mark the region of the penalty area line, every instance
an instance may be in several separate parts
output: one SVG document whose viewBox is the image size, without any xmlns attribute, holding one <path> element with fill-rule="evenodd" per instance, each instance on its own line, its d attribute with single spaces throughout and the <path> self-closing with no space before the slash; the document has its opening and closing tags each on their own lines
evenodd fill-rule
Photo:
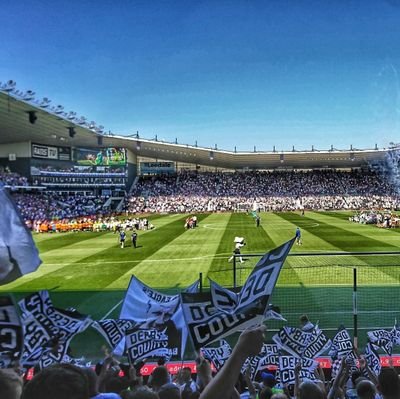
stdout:
<svg viewBox="0 0 400 399">
<path fill-rule="evenodd" d="M 122 299 L 114 306 L 100 319 L 101 321 L 106 319 L 123 301 L 123 299 Z"/>
</svg>

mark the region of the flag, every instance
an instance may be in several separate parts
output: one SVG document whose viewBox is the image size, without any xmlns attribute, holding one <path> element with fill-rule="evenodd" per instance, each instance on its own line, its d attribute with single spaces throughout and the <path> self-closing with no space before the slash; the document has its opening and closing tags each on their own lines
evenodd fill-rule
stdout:
<svg viewBox="0 0 400 399">
<path fill-rule="evenodd" d="M 280 349 L 298 358 L 304 358 L 313 359 L 319 356 L 330 348 L 332 343 L 317 326 L 311 332 L 305 332 L 298 328 L 290 327 L 282 327 L 279 332 L 272 337 L 273 341 L 277 344 Z"/>
<path fill-rule="evenodd" d="M 182 356 L 185 349 L 187 338 L 187 330 L 182 311 L 180 295 L 170 295 L 159 292 L 146 285 L 134 276 L 132 276 L 123 303 L 120 315 L 120 319 L 130 320 L 139 325 L 141 329 L 150 329 L 154 328 L 159 331 L 164 331 L 166 328 L 166 334 L 172 342 L 170 342 L 171 347 L 180 345 L 178 356 Z M 193 284 L 186 288 L 185 292 L 198 292 L 199 281 L 193 282 Z M 123 346 L 126 346 L 122 340 L 114 353 L 120 353 Z"/>
<path fill-rule="evenodd" d="M 182 293 L 181 296 L 183 314 L 195 349 L 199 349 L 219 339 L 226 337 L 236 331 L 260 324 L 264 320 L 263 316 L 251 313 L 238 313 L 230 314 L 219 310 L 214 307 L 211 301 L 211 294 L 206 292 L 201 293 Z"/>
<path fill-rule="evenodd" d="M 127 331 L 125 339 L 126 345 L 126 351 L 130 364 L 134 364 L 137 361 L 153 357 L 163 357 L 168 361 L 173 357 L 177 357 L 179 354 L 180 346 L 170 346 L 171 341 L 166 332 L 167 329 L 160 331 L 154 328 L 146 329 L 134 328 L 131 330 Z"/>
<path fill-rule="evenodd" d="M 265 369 L 271 366 L 279 367 L 279 354 L 278 345 L 274 344 L 268 344 L 264 343 L 262 348 L 260 352 L 257 356 L 249 357 L 245 362 L 242 367 L 241 372 L 244 374 L 249 366 L 250 368 L 250 375 L 253 380 L 256 376 L 257 372 Z"/>
<path fill-rule="evenodd" d="M 346 328 L 342 324 L 338 329 L 332 341 L 332 345 L 329 354 L 331 357 L 336 358 L 340 360 L 345 358 L 348 366 L 351 373 L 358 370 L 357 363 L 357 356 L 354 350 L 353 342 L 349 333 Z"/>
<path fill-rule="evenodd" d="M 0 285 L 8 283 L 15 280 L 23 275 L 33 272 L 38 268 L 41 263 L 38 252 L 31 235 L 24 222 L 13 200 L 4 187 L 0 187 L 0 245 Z"/>
<path fill-rule="evenodd" d="M 380 357 L 375 348 L 377 347 L 370 342 L 368 342 L 365 348 L 365 359 L 369 367 L 374 373 L 377 377 L 380 373 L 381 369 Z"/>
<path fill-rule="evenodd" d="M 332 345 L 329 354 L 331 357 L 341 359 L 347 356 L 354 351 L 354 347 L 353 342 L 346 328 L 342 324 L 338 329 L 332 341 Z"/>
<path fill-rule="evenodd" d="M 13 301 L 9 295 L 1 295 L 0 298 L 0 368 L 5 368 L 12 367 L 14 362 L 18 360 L 21 357 L 23 348 L 23 328 L 16 308 Z"/>
<path fill-rule="evenodd" d="M 125 336 L 126 331 L 133 328 L 135 325 L 135 323 L 129 320 L 119 319 L 116 320 L 112 319 L 103 319 L 105 320 L 96 321 L 90 326 L 97 331 L 104 337 L 111 348 L 115 349 L 117 346 Z"/>
<path fill-rule="evenodd" d="M 228 342 L 224 340 L 220 340 L 219 347 L 205 347 L 201 349 L 203 355 L 206 359 L 210 360 L 218 372 L 222 368 L 225 363 L 230 356 L 232 352 L 232 350 Z"/>
<path fill-rule="evenodd" d="M 276 284 L 279 274 L 287 256 L 294 242 L 294 238 L 265 254 L 257 263 L 244 285 L 238 294 L 220 286 L 211 280 L 211 296 L 214 307 L 219 310 L 230 314 L 239 313 L 265 314 L 269 299 Z"/>
<path fill-rule="evenodd" d="M 392 330 L 388 331 L 383 329 L 371 331 L 367 333 L 370 342 L 384 350 L 387 354 L 391 356 L 393 350 L 393 346 L 400 345 L 400 330 L 397 325 L 397 320 L 395 320 L 395 324 Z"/>
<path fill-rule="evenodd" d="M 89 316 L 83 315 L 75 310 L 67 310 L 59 309 L 54 307 L 47 291 L 40 291 L 23 299 L 18 303 L 22 312 L 21 320 L 24 327 L 25 334 L 24 343 L 24 349 L 21 362 L 25 365 L 32 366 L 39 362 L 43 355 L 50 350 L 52 350 L 50 363 L 42 361 L 43 364 L 52 364 L 55 359 L 62 359 L 66 353 L 70 342 L 75 335 L 85 330 L 92 322 Z"/>
<path fill-rule="evenodd" d="M 295 384 L 295 374 L 294 370 L 296 365 L 299 361 L 297 357 L 289 355 L 280 355 L 279 358 L 279 368 L 280 382 L 285 385 Z M 318 365 L 318 362 L 312 359 L 302 358 L 301 361 L 301 370 L 299 376 L 300 380 L 308 379 L 311 380 L 317 380 L 314 372 Z"/>
</svg>

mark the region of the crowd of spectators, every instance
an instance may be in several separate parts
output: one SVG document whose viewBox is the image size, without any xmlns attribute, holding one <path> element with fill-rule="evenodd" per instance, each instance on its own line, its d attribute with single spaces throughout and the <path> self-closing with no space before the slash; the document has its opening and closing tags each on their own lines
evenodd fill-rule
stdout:
<svg viewBox="0 0 400 399">
<path fill-rule="evenodd" d="M 330 379 L 319 366 L 315 372 L 316 379 L 301 379 L 301 361 L 294 368 L 295 382 L 290 386 L 279 383 L 274 371 L 265 371 L 258 373 L 256 378 L 252 378 L 249 369 L 243 373 L 242 367 L 247 358 L 257 355 L 263 346 L 265 326 L 244 330 L 237 343 L 222 369 L 214 374 L 209 362 L 201 356 L 197 359 L 197 375 L 193 375 L 190 368 L 184 367 L 174 376 L 170 375 L 161 358 L 148 380 L 139 374 L 143 361 L 130 366 L 122 364 L 110 354 L 94 368 L 79 367 L 69 364 L 55 364 L 37 372 L 31 381 L 25 383 L 14 369 L 0 369 L 0 391 L 2 399 L 87 399 L 91 398 L 102 399 L 232 399 L 335 399 L 339 398 L 354 399 L 400 399 L 400 378 L 394 367 L 383 367 L 378 375 L 374 374 L 363 357 L 359 358 L 358 367 L 351 370 L 344 357 L 335 375 Z"/>
<path fill-rule="evenodd" d="M 164 176 L 142 177 L 126 201 L 126 211 L 133 214 L 146 213 L 191 213 L 259 210 L 264 211 L 322 210 L 340 210 L 344 209 L 361 210 L 395 210 L 400 208 L 400 195 L 396 186 L 382 175 L 372 171 L 359 171 L 345 172 L 328 170 L 330 171 L 284 172 L 202 173 L 184 172 L 174 176 Z M 48 191 L 44 194 L 23 193 L 19 192 L 14 195 L 25 219 L 30 221 L 72 218 L 93 215 L 101 211 L 106 199 L 101 197 L 63 196 Z M 123 184 L 124 178 L 116 178 L 48 176 L 44 178 L 58 182 L 48 182 L 48 186 L 60 184 L 59 179 L 64 180 L 64 185 L 83 187 L 92 185 L 109 186 Z M 0 181 L 10 186 L 28 186 L 28 179 L 4 169 L 0 174 Z"/>
<path fill-rule="evenodd" d="M 361 224 L 374 224 L 380 227 L 384 228 L 399 227 L 400 223 L 400 219 L 399 215 L 391 212 L 371 211 L 360 211 L 362 212 L 357 212 L 349 218 L 350 221 Z"/>
<path fill-rule="evenodd" d="M 355 171 L 351 172 L 331 171 L 320 171 L 292 172 L 198 173 L 180 173 L 178 177 L 168 176 L 142 178 L 129 199 L 128 210 L 135 213 L 147 212 L 158 213 L 229 211 L 245 210 L 257 208 L 262 211 L 286 211 L 298 209 L 308 209 L 312 210 L 325 209 L 363 209 L 367 208 L 390 209 L 397 209 L 400 205 L 400 198 L 396 187 L 374 171 Z"/>
<path fill-rule="evenodd" d="M 54 193 L 13 193 L 13 197 L 24 219 L 32 223 L 35 221 L 42 221 L 56 219 L 67 219 L 80 217 L 90 215 L 95 215 L 102 211 L 106 199 L 105 197 L 69 195 L 61 195 Z"/>
<path fill-rule="evenodd" d="M 12 173 L 9 168 L 0 168 L 0 185 L 3 185 L 13 187 L 20 187 L 24 187 L 29 186 L 28 179 L 16 173 Z"/>
</svg>

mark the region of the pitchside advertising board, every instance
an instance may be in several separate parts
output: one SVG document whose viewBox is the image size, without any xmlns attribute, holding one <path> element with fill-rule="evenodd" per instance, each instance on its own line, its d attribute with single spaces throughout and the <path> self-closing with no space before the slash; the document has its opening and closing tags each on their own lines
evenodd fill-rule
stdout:
<svg viewBox="0 0 400 399">
<path fill-rule="evenodd" d="M 37 144 L 32 143 L 31 152 L 32 158 L 47 159 L 55 160 L 70 161 L 71 159 L 71 147 L 50 146 Z"/>
<path fill-rule="evenodd" d="M 176 375 L 182 367 L 189 367 L 192 371 L 192 373 L 197 373 L 197 363 L 190 361 L 179 362 L 175 361 L 176 362 L 169 362 L 166 364 L 169 374 Z M 158 367 L 158 364 L 154 362 L 149 362 L 142 367 L 140 371 L 141 375 L 146 376 L 150 376 L 156 367 Z M 321 357 L 323 358 L 317 358 L 316 360 L 320 365 L 324 369 L 331 369 L 332 365 L 330 358 Z M 389 356 L 382 356 L 380 360 L 380 364 L 385 367 L 389 367 Z M 394 367 L 400 367 L 400 356 L 393 356 L 392 359 Z M 28 369 L 25 376 L 26 380 L 31 380 L 33 377 L 33 367 Z M 269 366 L 268 369 L 269 371 L 277 369 L 277 366 Z M 211 365 L 213 371 L 216 371 L 215 367 Z M 123 376 L 122 371 L 120 376 Z"/>
</svg>

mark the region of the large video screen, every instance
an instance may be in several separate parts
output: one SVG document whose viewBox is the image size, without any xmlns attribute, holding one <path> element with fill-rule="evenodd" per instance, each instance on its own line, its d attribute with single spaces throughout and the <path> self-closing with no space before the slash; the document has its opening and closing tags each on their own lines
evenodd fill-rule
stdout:
<svg viewBox="0 0 400 399">
<path fill-rule="evenodd" d="M 96 149 L 80 148 L 76 149 L 75 154 L 75 159 L 78 164 L 83 165 L 108 166 L 122 166 L 126 165 L 126 150 L 123 148 L 113 147 L 108 148 Z"/>
</svg>

